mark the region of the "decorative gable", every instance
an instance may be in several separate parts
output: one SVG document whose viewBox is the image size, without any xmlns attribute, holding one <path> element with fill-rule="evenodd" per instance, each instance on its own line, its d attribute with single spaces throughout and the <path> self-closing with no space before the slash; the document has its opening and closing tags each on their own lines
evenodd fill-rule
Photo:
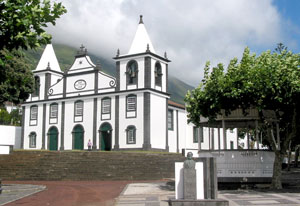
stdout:
<svg viewBox="0 0 300 206">
<path fill-rule="evenodd" d="M 87 49 L 82 45 L 77 53 L 76 57 L 75 55 L 75 60 L 73 64 L 69 70 L 66 72 L 69 74 L 80 72 L 91 71 L 95 69 L 96 67 L 95 63 L 94 65 L 90 58 L 87 54 Z"/>
</svg>

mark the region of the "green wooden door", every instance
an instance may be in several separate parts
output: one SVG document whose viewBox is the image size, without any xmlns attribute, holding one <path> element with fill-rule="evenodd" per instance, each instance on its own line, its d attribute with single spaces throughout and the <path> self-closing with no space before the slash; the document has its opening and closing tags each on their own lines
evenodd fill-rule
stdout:
<svg viewBox="0 0 300 206">
<path fill-rule="evenodd" d="M 83 128 L 81 126 L 77 126 L 73 129 L 74 141 L 74 149 L 81 150 L 83 150 Z"/>
<path fill-rule="evenodd" d="M 108 151 L 110 151 L 112 146 L 111 145 L 111 132 L 112 128 L 110 124 L 109 123 L 105 123 L 101 125 L 100 130 L 100 136 L 101 146 L 101 150 Z"/>
<path fill-rule="evenodd" d="M 51 127 L 48 133 L 49 137 L 49 150 L 54 150 L 54 151 L 58 150 L 58 131 L 56 127 L 52 127 L 52 129 Z"/>
</svg>

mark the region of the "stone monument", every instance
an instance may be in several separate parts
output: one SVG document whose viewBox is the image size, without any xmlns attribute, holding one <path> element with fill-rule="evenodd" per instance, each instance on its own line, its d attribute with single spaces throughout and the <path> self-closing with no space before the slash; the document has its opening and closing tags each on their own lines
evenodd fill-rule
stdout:
<svg viewBox="0 0 300 206">
<path fill-rule="evenodd" d="M 184 163 L 183 168 L 184 166 L 183 173 L 183 193 L 184 199 L 197 199 L 196 196 L 196 175 L 195 162 L 192 158 L 193 155 L 190 151 L 187 155 L 187 160 L 184 161 Z"/>
<path fill-rule="evenodd" d="M 169 206 L 227 206 L 229 205 L 228 201 L 217 199 L 217 186 L 216 165 L 215 158 L 198 158 L 196 162 L 192 159 L 193 155 L 190 151 L 187 155 L 187 159 L 182 163 L 179 162 L 175 163 L 175 187 L 176 199 L 169 199 Z"/>
</svg>

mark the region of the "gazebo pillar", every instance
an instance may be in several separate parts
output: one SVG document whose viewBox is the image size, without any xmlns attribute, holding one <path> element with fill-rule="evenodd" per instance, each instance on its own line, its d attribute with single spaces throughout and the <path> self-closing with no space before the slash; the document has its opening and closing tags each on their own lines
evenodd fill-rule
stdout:
<svg viewBox="0 0 300 206">
<path fill-rule="evenodd" d="M 201 142 L 203 139 L 203 126 L 200 126 L 199 128 L 198 143 L 198 150 L 201 151 Z"/>
<path fill-rule="evenodd" d="M 255 137 L 256 141 L 257 149 L 259 149 L 259 137 L 258 124 L 258 120 L 255 120 L 255 129 L 256 133 L 255 131 Z"/>
<path fill-rule="evenodd" d="M 279 131 L 280 131 L 279 127 L 279 123 L 277 121 L 276 125 L 277 139 L 277 146 L 278 144 L 277 150 L 281 150 L 280 143 L 280 136 Z"/>
<path fill-rule="evenodd" d="M 214 128 L 210 128 L 212 129 L 211 134 L 211 138 L 212 142 L 211 140 L 212 148 L 211 146 L 212 150 L 215 150 L 215 147 L 214 142 L 215 144 L 214 137 L 215 139 L 214 135 L 215 137 L 214 132 Z"/>
<path fill-rule="evenodd" d="M 220 136 L 220 128 L 218 125 L 218 148 L 219 152 L 221 149 Z"/>
<path fill-rule="evenodd" d="M 247 142 L 247 149 L 251 149 L 248 147 L 250 146 L 249 135 L 249 131 L 248 129 L 246 134 Z"/>
<path fill-rule="evenodd" d="M 224 147 L 223 147 L 225 151 L 227 148 L 227 139 L 226 128 L 225 121 L 226 120 L 222 119 L 223 134 L 223 143 Z"/>
</svg>

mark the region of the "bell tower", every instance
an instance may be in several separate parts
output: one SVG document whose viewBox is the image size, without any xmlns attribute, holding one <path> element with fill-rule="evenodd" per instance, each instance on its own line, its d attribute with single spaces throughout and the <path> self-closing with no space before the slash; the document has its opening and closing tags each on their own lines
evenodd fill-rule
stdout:
<svg viewBox="0 0 300 206">
<path fill-rule="evenodd" d="M 168 151 L 168 140 L 167 117 L 168 104 L 169 94 L 167 93 L 168 71 L 168 64 L 170 61 L 166 55 L 162 56 L 158 55 L 155 50 L 145 27 L 142 14 L 130 48 L 127 54 L 123 54 L 118 50 L 115 59 L 116 63 L 117 79 L 116 91 L 120 92 L 116 99 L 116 131 L 116 135 L 115 140 L 118 144 L 114 149 L 122 148 L 140 148 L 144 150 L 159 150 Z M 123 131 L 131 131 L 131 128 L 136 128 L 127 136 L 134 137 L 135 141 L 132 143 L 125 142 L 121 137 L 126 136 Z"/>
<path fill-rule="evenodd" d="M 117 54 L 114 58 L 116 60 L 117 76 L 117 88 L 119 91 L 140 89 L 149 88 L 163 92 L 167 92 L 168 68 L 168 64 L 170 61 L 167 57 L 165 52 L 164 56 L 161 56 L 156 53 L 152 43 L 150 39 L 143 20 L 143 16 L 141 15 L 136 33 L 129 50 L 127 54 L 121 55 L 118 49 Z"/>
</svg>

